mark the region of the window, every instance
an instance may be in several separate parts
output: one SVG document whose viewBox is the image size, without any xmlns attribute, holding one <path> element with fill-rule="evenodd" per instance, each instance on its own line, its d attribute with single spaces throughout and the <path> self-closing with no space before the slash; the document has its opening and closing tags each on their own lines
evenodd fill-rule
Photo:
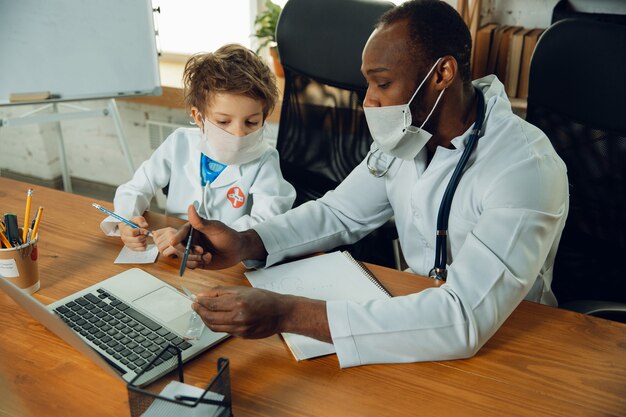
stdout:
<svg viewBox="0 0 626 417">
<path fill-rule="evenodd" d="M 160 13 L 156 14 L 156 25 L 159 32 L 158 42 L 160 50 L 165 56 L 178 55 L 186 56 L 199 52 L 213 51 L 226 43 L 239 43 L 254 50 L 257 45 L 256 39 L 252 36 L 254 32 L 254 19 L 259 9 L 263 7 L 265 0 L 152 0 L 154 8 L 160 7 Z M 288 0 L 271 0 L 282 8 Z M 391 0 L 397 4 L 401 3 L 405 0 Z"/>
<path fill-rule="evenodd" d="M 253 23 L 256 12 L 256 0 L 152 0 L 154 8 L 160 7 L 160 13 L 156 14 L 156 23 L 159 33 L 159 45 L 161 52 L 165 55 L 175 54 L 186 55 L 206 51 L 212 51 L 227 43 L 238 43 L 248 47 L 252 46 L 254 39 L 250 36 L 253 32 Z"/>
</svg>

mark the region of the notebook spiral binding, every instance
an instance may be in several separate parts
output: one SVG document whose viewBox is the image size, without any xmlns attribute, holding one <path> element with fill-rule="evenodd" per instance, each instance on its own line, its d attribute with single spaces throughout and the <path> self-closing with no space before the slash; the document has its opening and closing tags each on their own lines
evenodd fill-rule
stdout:
<svg viewBox="0 0 626 417">
<path fill-rule="evenodd" d="M 366 266 L 362 262 L 357 260 L 347 251 L 341 252 L 353 263 L 358 267 L 361 272 L 378 288 L 383 292 L 390 297 L 392 297 L 392 295 L 384 286 Z"/>
</svg>

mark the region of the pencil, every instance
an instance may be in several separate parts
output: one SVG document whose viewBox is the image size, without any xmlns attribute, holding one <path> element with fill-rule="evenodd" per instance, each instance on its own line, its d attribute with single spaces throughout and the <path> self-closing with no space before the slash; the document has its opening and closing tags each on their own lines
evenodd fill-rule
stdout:
<svg viewBox="0 0 626 417">
<path fill-rule="evenodd" d="M 133 228 L 137 229 L 141 229 L 141 227 L 135 223 L 115 213 L 110 211 L 107 209 L 96 203 L 92 203 L 92 206 L 103 212 L 116 219 L 128 225 Z M 150 231 L 149 230 L 147 236 L 152 236 L 152 232 Z"/>
<path fill-rule="evenodd" d="M 35 224 L 32 230 L 31 236 L 31 240 L 32 239 L 36 238 L 37 234 L 37 232 L 41 219 L 43 212 L 43 207 L 39 207 L 36 216 Z"/>
<path fill-rule="evenodd" d="M 6 248 L 11 248 L 13 247 L 8 240 L 2 231 L 0 231 L 0 239 Z"/>
<path fill-rule="evenodd" d="M 29 188 L 27 192 L 25 213 L 23 225 L 22 240 L 24 242 L 26 242 L 28 231 L 29 218 L 30 214 L 31 205 L 33 189 Z"/>
</svg>

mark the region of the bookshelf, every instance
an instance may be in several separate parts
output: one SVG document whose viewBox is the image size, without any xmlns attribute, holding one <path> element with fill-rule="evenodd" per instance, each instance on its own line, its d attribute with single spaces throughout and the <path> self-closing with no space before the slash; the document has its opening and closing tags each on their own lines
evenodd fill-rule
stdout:
<svg viewBox="0 0 626 417">
<path fill-rule="evenodd" d="M 521 117 L 525 117 L 527 104 L 526 102 L 530 59 L 540 34 L 551 24 L 552 10 L 559 0 L 457 0 L 456 7 L 470 29 L 473 41 L 472 56 L 472 78 L 476 79 L 489 74 L 495 74 L 504 84 L 514 112 Z"/>
</svg>

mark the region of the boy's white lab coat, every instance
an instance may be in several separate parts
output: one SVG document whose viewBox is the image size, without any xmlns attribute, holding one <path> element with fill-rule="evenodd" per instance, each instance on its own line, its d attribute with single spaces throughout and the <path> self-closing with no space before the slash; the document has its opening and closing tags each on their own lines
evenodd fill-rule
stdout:
<svg viewBox="0 0 626 417">
<path fill-rule="evenodd" d="M 161 189 L 169 184 L 169 188 L 166 205 L 166 214 L 186 219 L 188 206 L 195 202 L 200 203 L 199 213 L 203 218 L 219 220 L 238 230 L 245 230 L 257 223 L 282 213 L 291 208 L 296 196 L 295 188 L 283 178 L 280 170 L 278 152 L 268 145 L 267 150 L 256 160 L 243 165 L 231 165 L 226 167 L 213 182 L 202 188 L 200 173 L 200 163 L 201 153 L 198 149 L 201 134 L 199 128 L 179 128 L 170 135 L 148 160 L 142 163 L 130 181 L 118 187 L 114 200 L 115 212 L 128 219 L 140 215 L 149 208 L 153 196 Z M 116 219 L 108 217 L 101 224 L 101 228 L 107 235 L 114 236 L 119 235 Z"/>
<path fill-rule="evenodd" d="M 484 131 L 461 179 L 452 201 L 448 233 L 448 279 L 445 285 L 410 295 L 361 303 L 337 300 L 327 302 L 327 314 L 332 339 L 342 367 L 374 363 L 389 363 L 456 359 L 471 356 L 491 337 L 524 298 L 550 305 L 557 304 L 551 289 L 553 263 L 569 207 L 566 168 L 543 132 L 513 114 L 502 84 L 493 75 L 473 82 L 485 94 L 486 110 Z M 316 201 L 309 202 L 254 227 L 268 251 L 267 266 L 291 257 L 333 248 L 359 239 L 394 216 L 404 256 L 412 271 L 426 276 L 434 264 L 437 214 L 442 197 L 471 132 L 469 128 L 464 134 L 452 140 L 455 149 L 438 147 L 429 165 L 425 147 L 413 161 L 395 160 L 384 177 L 378 178 L 370 175 L 365 160 L 333 191 Z M 383 155 L 378 163 L 378 169 L 385 169 L 391 162 L 389 155 Z"/>
</svg>

